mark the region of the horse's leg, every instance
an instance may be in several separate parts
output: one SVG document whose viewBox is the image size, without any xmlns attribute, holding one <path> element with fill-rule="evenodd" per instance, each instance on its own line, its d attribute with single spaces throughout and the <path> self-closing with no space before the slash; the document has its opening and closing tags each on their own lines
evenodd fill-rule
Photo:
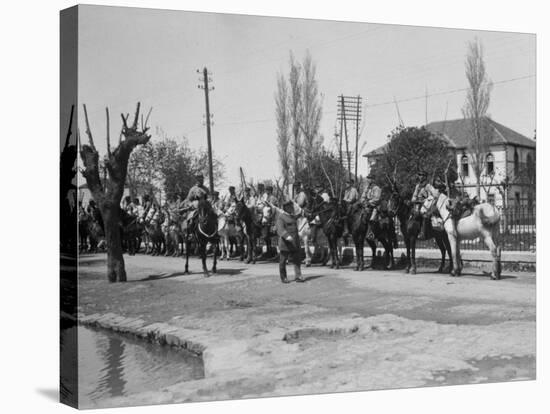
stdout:
<svg viewBox="0 0 550 414">
<path fill-rule="evenodd" d="M 217 258 L 219 251 L 219 240 L 215 240 L 214 243 L 213 249 L 214 251 L 213 264 L 212 271 L 213 273 L 217 273 Z"/>
<path fill-rule="evenodd" d="M 256 262 L 256 251 L 257 241 L 261 238 L 256 238 L 256 235 L 253 236 L 253 241 L 251 247 L 251 259 L 253 264 L 257 263 Z"/>
<path fill-rule="evenodd" d="M 376 243 L 374 240 L 368 239 L 367 240 L 367 244 L 368 242 L 370 249 L 371 247 L 371 260 L 370 264 L 365 267 L 374 269 L 376 257 Z"/>
<path fill-rule="evenodd" d="M 410 273 L 412 274 L 416 274 L 416 245 L 417 237 L 416 235 L 411 237 L 411 269 Z"/>
<path fill-rule="evenodd" d="M 393 266 L 393 246 L 391 241 L 389 237 L 387 238 L 382 236 L 380 240 L 384 247 L 385 253 L 384 251 L 384 256 L 385 260 L 384 267 L 387 270 L 392 270 Z"/>
<path fill-rule="evenodd" d="M 199 240 L 199 251 L 201 259 L 202 265 L 203 273 L 205 277 L 209 277 L 210 275 L 206 265 L 207 253 L 207 242 L 205 239 L 203 243 L 202 244 Z"/>
<path fill-rule="evenodd" d="M 310 250 L 309 238 L 307 232 L 304 232 L 304 235 L 302 236 L 302 240 L 304 244 L 305 258 L 305 263 L 306 267 L 311 267 L 312 257 Z"/>
<path fill-rule="evenodd" d="M 437 271 L 438 273 L 442 273 L 444 272 L 445 264 L 445 258 L 446 252 L 445 245 L 443 239 L 439 236 L 435 236 L 435 239 L 441 253 L 441 260 L 440 265 Z"/>
<path fill-rule="evenodd" d="M 458 261 L 458 245 L 457 247 L 458 242 L 457 239 L 456 234 L 452 233 L 448 233 L 449 242 L 451 250 L 452 264 L 453 267 L 451 271 L 451 276 L 458 276 L 460 273 L 460 269 Z"/>
<path fill-rule="evenodd" d="M 190 250 L 190 246 L 189 235 L 186 235 L 185 238 L 185 252 L 186 260 L 185 267 L 185 271 L 184 273 L 188 274 L 188 265 Z"/>
</svg>

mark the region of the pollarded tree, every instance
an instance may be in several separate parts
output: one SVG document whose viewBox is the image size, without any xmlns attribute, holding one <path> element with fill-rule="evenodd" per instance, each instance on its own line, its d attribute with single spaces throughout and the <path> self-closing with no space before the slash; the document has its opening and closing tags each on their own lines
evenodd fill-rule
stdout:
<svg viewBox="0 0 550 414">
<path fill-rule="evenodd" d="M 129 115 L 121 115 L 123 124 L 120 141 L 115 149 L 111 152 L 109 129 L 110 125 L 108 108 L 106 108 L 107 131 L 106 135 L 107 145 L 107 152 L 104 163 L 109 176 L 101 182 L 99 166 L 99 154 L 95 146 L 89 123 L 86 105 L 83 106 L 87 133 L 89 143 L 81 146 L 80 154 L 84 167 L 82 174 L 86 180 L 93 197 L 100 210 L 104 222 L 107 247 L 107 277 L 110 282 L 126 282 L 126 274 L 122 250 L 120 228 L 120 205 L 126 181 L 129 156 L 138 145 L 146 144 L 149 140 L 147 123 L 151 110 L 147 116 L 144 123 L 142 115 L 141 122 L 141 129 L 138 129 L 138 124 L 140 108 L 140 103 L 138 102 L 133 122 L 130 127 L 127 122 Z"/>
</svg>

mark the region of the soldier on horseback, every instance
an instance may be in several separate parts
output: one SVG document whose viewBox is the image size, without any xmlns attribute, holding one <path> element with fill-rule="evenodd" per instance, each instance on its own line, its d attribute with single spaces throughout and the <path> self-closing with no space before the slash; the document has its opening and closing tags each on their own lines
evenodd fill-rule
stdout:
<svg viewBox="0 0 550 414">
<path fill-rule="evenodd" d="M 196 182 L 194 186 L 190 189 L 188 194 L 184 202 L 184 206 L 183 210 L 187 212 L 187 219 L 188 228 L 193 228 L 196 221 L 196 218 L 200 199 L 201 200 L 205 200 L 209 197 L 209 192 L 208 188 L 204 186 L 204 177 L 202 174 L 198 174 L 195 178 L 196 178 Z"/>
<path fill-rule="evenodd" d="M 366 210 L 369 223 L 369 233 L 367 234 L 367 238 L 373 239 L 374 237 L 372 230 L 372 226 L 376 221 L 378 217 L 378 205 L 379 207 L 382 192 L 380 187 L 374 182 L 374 175 L 371 173 L 369 173 L 366 178 L 366 187 L 361 197 L 360 201 L 362 205 Z"/>
<path fill-rule="evenodd" d="M 228 191 L 228 193 L 223 197 L 224 209 L 226 210 L 236 203 L 237 197 L 236 193 L 235 192 L 235 186 L 229 186 Z"/>
<path fill-rule="evenodd" d="M 428 182 L 427 175 L 426 171 L 419 171 L 417 174 L 417 182 L 411 201 L 415 207 L 415 214 L 420 214 L 420 207 L 428 197 L 438 195 L 436 189 Z M 425 239 L 427 233 L 429 220 L 430 220 L 431 216 L 430 212 L 427 213 L 421 216 L 422 221 L 421 230 L 417 238 L 421 240 Z"/>
<path fill-rule="evenodd" d="M 346 180 L 346 188 L 344 192 L 344 196 L 343 200 L 346 204 L 346 216 L 349 217 L 355 205 L 359 199 L 359 194 L 354 184 L 354 180 L 351 177 Z M 344 230 L 343 237 L 347 237 L 349 234 L 349 225 L 348 220 L 344 220 Z"/>
<path fill-rule="evenodd" d="M 222 199 L 220 199 L 219 195 L 219 191 L 213 191 L 211 199 L 211 203 L 212 207 L 216 213 L 218 215 L 222 214 L 224 210 L 224 203 Z"/>
<path fill-rule="evenodd" d="M 255 211 L 256 207 L 257 200 L 255 196 L 251 193 L 251 188 L 247 186 L 247 187 L 244 188 L 243 200 L 248 209 L 252 210 L 250 211 Z"/>
</svg>

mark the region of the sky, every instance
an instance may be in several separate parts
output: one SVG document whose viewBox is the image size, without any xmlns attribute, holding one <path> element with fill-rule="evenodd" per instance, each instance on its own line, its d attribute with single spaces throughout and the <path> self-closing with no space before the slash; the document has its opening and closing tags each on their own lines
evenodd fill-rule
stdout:
<svg viewBox="0 0 550 414">
<path fill-rule="evenodd" d="M 79 6 L 79 63 L 78 67 L 79 127 L 83 131 L 82 102 L 87 105 L 96 146 L 101 153 L 105 153 L 105 105 L 111 111 L 111 136 L 118 137 L 120 113 L 133 113 L 137 100 L 146 109 L 153 107 L 150 122 L 154 140 L 160 139 L 154 132 L 159 126 L 168 136 L 186 140 L 193 149 L 206 148 L 205 103 L 197 69 L 208 68 L 215 89 L 210 93 L 210 108 L 213 115 L 212 144 L 215 155 L 225 164 L 225 186 L 239 182 L 239 166 L 243 169 L 248 180 L 273 179 L 281 176 L 276 145 L 275 101 L 276 79 L 278 72 L 288 74 L 290 52 L 300 61 L 308 49 L 317 67 L 317 78 L 323 101 L 323 112 L 320 131 L 327 147 L 335 149 L 334 136 L 338 95 L 362 95 L 364 124 L 360 125 L 362 154 L 386 143 L 387 135 L 399 124 L 395 99 L 405 126 L 420 126 L 428 122 L 461 118 L 467 87 L 464 69 L 467 42 L 478 36 L 483 44 L 488 75 L 494 84 L 489 112 L 492 119 L 532 138 L 536 127 L 536 37 L 532 34 L 313 20 L 97 6 Z M 366 159 L 360 156 L 359 173 L 366 174 Z"/>
</svg>

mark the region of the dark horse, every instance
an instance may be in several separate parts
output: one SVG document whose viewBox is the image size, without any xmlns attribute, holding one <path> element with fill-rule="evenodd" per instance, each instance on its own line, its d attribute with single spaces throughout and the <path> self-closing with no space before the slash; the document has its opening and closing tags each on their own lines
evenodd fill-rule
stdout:
<svg viewBox="0 0 550 414">
<path fill-rule="evenodd" d="M 383 199 L 378 208 L 378 217 L 372 222 L 369 221 L 369 231 L 367 233 L 367 241 L 372 251 L 372 262 L 371 266 L 373 267 L 376 255 L 376 242 L 379 241 L 384 248 L 384 268 L 387 270 L 391 270 L 394 266 L 394 254 L 392 241 L 394 237 L 395 227 L 392 212 L 388 209 L 387 202 Z M 370 216 L 373 212 L 368 209 L 368 215 Z"/>
<path fill-rule="evenodd" d="M 378 217 L 375 221 L 371 222 L 369 220 L 372 214 L 372 209 L 368 208 L 364 208 L 360 202 L 356 202 L 351 207 L 348 214 L 348 227 L 350 230 L 355 249 L 356 263 L 355 270 L 364 270 L 365 267 L 374 267 L 374 263 L 376 256 L 376 244 L 378 240 L 383 246 L 385 251 L 384 255 L 385 261 L 384 267 L 389 270 L 393 268 L 394 262 L 392 241 L 393 235 L 393 221 L 386 208 L 379 208 L 378 213 Z M 370 266 L 365 266 L 364 257 L 364 246 L 365 238 L 372 251 L 372 261 Z M 370 236 L 370 238 L 365 237 Z"/>
<path fill-rule="evenodd" d="M 389 209 L 394 211 L 400 222 L 400 230 L 403 235 L 407 251 L 407 263 L 406 272 L 416 274 L 416 242 L 421 229 L 422 217 L 420 213 L 415 211 L 414 207 L 410 201 L 406 200 L 396 191 L 394 191 L 389 202 Z M 428 229 L 425 240 L 434 238 L 441 252 L 441 262 L 437 272 L 449 273 L 452 269 L 452 260 L 450 260 L 450 268 L 445 271 L 445 254 L 448 253 L 449 259 L 451 259 L 451 248 L 447 234 L 443 229 L 442 231 L 434 230 L 431 225 L 427 225 Z"/>
<path fill-rule="evenodd" d="M 345 202 L 339 202 L 334 198 L 327 202 L 322 202 L 313 209 L 313 215 L 319 216 L 324 234 L 326 235 L 329 247 L 329 255 L 331 259 L 331 268 L 339 269 L 341 262 L 338 251 L 338 239 L 341 239 L 343 234 L 344 228 L 345 210 L 346 212 Z"/>
<path fill-rule="evenodd" d="M 256 263 L 256 253 L 255 249 L 257 241 L 261 236 L 262 230 L 261 223 L 258 222 L 255 214 L 246 205 L 243 198 L 236 200 L 236 213 L 237 219 L 241 222 L 242 226 L 243 235 L 246 240 L 247 248 L 247 258 L 246 263 Z M 241 251 L 241 261 L 244 260 L 244 247 Z"/>
<path fill-rule="evenodd" d="M 219 242 L 217 216 L 209 201 L 205 200 L 199 200 L 197 215 L 192 226 L 187 227 L 186 246 L 186 256 L 185 273 L 188 273 L 188 262 L 191 249 L 190 247 L 192 238 L 196 241 L 199 254 L 201 258 L 203 271 L 205 277 L 211 276 L 206 265 L 206 248 L 208 243 L 213 244 L 213 261 L 212 272 L 217 273 L 217 259 L 219 246 Z"/>
<path fill-rule="evenodd" d="M 124 243 L 126 249 L 129 255 L 134 255 L 139 249 L 140 239 L 143 228 L 138 222 L 138 217 L 131 215 L 125 210 L 121 210 L 121 221 L 122 239 Z"/>
</svg>

